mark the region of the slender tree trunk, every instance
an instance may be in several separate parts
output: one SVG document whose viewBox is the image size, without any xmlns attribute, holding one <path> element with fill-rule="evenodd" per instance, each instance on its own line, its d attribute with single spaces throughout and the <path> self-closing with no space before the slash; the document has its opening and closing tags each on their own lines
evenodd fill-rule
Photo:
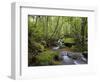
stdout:
<svg viewBox="0 0 100 82">
<path fill-rule="evenodd" d="M 85 41 L 84 38 L 85 24 L 85 18 L 82 18 L 81 27 L 81 38 L 82 36 L 81 41 L 82 52 L 83 52 L 84 44 L 85 46 L 84 41 Z"/>
<path fill-rule="evenodd" d="M 60 24 L 57 30 L 55 36 L 56 34 L 58 38 L 61 38 L 60 33 L 61 35 L 61 31 L 63 24 L 63 22 L 61 24 L 61 26 Z M 62 20 L 60 20 L 63 21 L 63 19 L 62 17 Z"/>
<path fill-rule="evenodd" d="M 36 15 L 35 26 L 36 28 L 37 26 L 38 17 Z"/>
<path fill-rule="evenodd" d="M 48 37 L 48 16 L 46 16 L 46 23 L 45 21 L 46 25 L 45 31 L 46 33 L 46 41 Z"/>
<path fill-rule="evenodd" d="M 58 17 L 57 23 L 55 28 L 54 31 L 50 37 L 50 39 L 54 36 L 59 24 L 59 21 L 60 17 Z"/>
</svg>

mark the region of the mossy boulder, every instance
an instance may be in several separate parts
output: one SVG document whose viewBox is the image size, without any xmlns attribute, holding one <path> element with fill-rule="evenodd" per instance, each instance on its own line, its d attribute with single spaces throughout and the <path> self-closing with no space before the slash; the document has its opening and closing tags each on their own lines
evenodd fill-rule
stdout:
<svg viewBox="0 0 100 82">
<path fill-rule="evenodd" d="M 45 51 L 36 56 L 36 64 L 39 65 L 50 65 L 52 61 L 53 61 L 55 56 L 59 55 L 58 52 L 49 50 L 47 51 Z"/>
</svg>

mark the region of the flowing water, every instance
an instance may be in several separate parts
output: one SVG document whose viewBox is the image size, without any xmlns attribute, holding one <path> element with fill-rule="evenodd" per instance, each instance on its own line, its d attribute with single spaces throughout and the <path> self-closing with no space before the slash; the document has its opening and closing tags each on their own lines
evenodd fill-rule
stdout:
<svg viewBox="0 0 100 82">
<path fill-rule="evenodd" d="M 87 62 L 87 60 L 82 56 L 80 56 L 80 58 L 75 60 L 75 59 L 72 58 L 68 56 L 68 52 L 66 51 L 61 51 L 60 56 L 61 59 L 62 57 L 62 64 L 67 65 L 80 64 L 86 64 Z"/>
</svg>

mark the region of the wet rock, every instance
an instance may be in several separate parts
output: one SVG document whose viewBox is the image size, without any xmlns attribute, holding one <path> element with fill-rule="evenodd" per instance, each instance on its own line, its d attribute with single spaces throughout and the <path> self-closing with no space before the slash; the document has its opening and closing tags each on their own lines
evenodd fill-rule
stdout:
<svg viewBox="0 0 100 82">
<path fill-rule="evenodd" d="M 59 58 L 62 59 L 62 64 L 66 65 L 70 65 L 75 63 L 74 62 L 70 57 L 69 59 L 67 51 L 62 51 L 60 54 Z"/>
<path fill-rule="evenodd" d="M 81 54 L 84 56 L 87 60 L 88 58 L 88 53 L 86 51 Z"/>
<path fill-rule="evenodd" d="M 82 53 L 76 52 L 68 52 L 68 56 L 73 59 L 80 59 L 82 55 Z"/>
</svg>

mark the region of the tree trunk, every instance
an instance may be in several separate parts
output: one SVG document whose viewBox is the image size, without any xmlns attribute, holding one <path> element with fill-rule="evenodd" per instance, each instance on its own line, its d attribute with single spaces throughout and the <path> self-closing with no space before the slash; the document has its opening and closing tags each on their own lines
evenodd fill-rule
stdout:
<svg viewBox="0 0 100 82">
<path fill-rule="evenodd" d="M 58 17 L 57 23 L 55 29 L 50 38 L 51 39 L 55 34 L 58 27 L 59 22 L 59 18 L 61 17 Z"/>
<path fill-rule="evenodd" d="M 85 41 L 84 38 L 85 24 L 85 18 L 82 18 L 81 27 L 81 42 L 82 51 L 83 53 L 84 44 L 85 46 L 84 41 Z"/>
</svg>

